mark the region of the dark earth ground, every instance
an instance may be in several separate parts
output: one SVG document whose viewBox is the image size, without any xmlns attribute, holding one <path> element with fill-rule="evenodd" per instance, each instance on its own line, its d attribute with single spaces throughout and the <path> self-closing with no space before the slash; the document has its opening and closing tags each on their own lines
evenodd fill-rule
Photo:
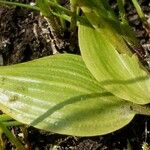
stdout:
<svg viewBox="0 0 150 150">
<path fill-rule="evenodd" d="M 52 38 L 46 21 L 39 13 L 17 7 L 16 8 L 4 7 L 0 6 L 0 55 L 3 59 L 3 64 L 6 65 L 18 63 L 27 61 L 42 57 L 53 54 L 57 52 L 63 53 L 66 52 L 70 53 L 79 54 L 78 44 L 72 50 L 69 46 L 70 41 L 69 40 L 70 36 L 67 30 L 65 34 L 64 41 L 65 41 L 61 47 L 55 46 L 55 43 Z M 28 150 L 52 150 L 56 149 L 61 150 L 124 150 L 130 147 L 134 150 L 141 150 L 144 142 L 150 145 L 150 117 L 137 115 L 130 124 L 123 128 L 113 133 L 102 136 L 90 137 L 79 137 L 67 136 L 45 132 L 31 127 L 23 127 L 21 128 L 15 127 L 11 129 L 15 134 L 18 137 L 22 140 Z M 131 25 L 133 26 L 133 30 L 135 30 L 136 34 L 144 48 L 150 49 L 150 35 L 146 32 L 133 7 L 129 2 L 126 7 L 127 12 L 127 16 Z M 150 1 L 146 0 L 144 1 L 140 0 L 140 3 L 145 14 L 150 17 Z M 6 146 L 6 150 L 13 149 L 12 146 L 4 135 L 4 141 Z M 110 2 L 113 8 L 117 11 L 115 2 L 112 0 Z M 27 2 L 27 0 L 19 0 L 23 2 Z"/>
</svg>

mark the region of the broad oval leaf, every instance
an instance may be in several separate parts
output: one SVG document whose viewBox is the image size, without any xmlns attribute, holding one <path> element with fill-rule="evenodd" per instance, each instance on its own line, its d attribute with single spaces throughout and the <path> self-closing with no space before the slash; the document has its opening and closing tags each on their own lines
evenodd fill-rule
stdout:
<svg viewBox="0 0 150 150">
<path fill-rule="evenodd" d="M 7 114 L 19 121 L 26 124 L 31 125 L 38 128 L 62 134 L 81 136 L 91 136 L 105 134 L 111 132 L 120 128 L 124 126 L 131 121 L 135 114 L 130 110 L 130 103 L 117 98 L 110 93 L 101 88 L 99 84 L 90 73 L 86 67 L 80 56 L 66 54 L 62 55 L 58 55 L 47 57 L 29 62 L 11 66 L 0 67 L 0 109 Z"/>
<path fill-rule="evenodd" d="M 102 29 L 95 29 L 91 27 L 80 25 L 79 28 L 79 43 L 82 56 L 85 63 L 87 67 L 93 75 L 105 89 L 117 96 L 123 99 L 136 103 L 141 104 L 145 104 L 150 103 L 150 78 L 149 74 L 140 67 L 137 57 L 135 55 L 131 56 L 130 56 L 126 54 L 119 54 L 115 46 L 112 42 L 109 41 L 109 37 L 105 36 L 105 34 Z"/>
</svg>

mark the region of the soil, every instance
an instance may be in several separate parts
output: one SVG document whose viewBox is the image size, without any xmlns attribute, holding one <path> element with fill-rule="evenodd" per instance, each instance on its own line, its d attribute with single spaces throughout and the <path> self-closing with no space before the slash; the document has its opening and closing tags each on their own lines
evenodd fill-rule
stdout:
<svg viewBox="0 0 150 150">
<path fill-rule="evenodd" d="M 74 48 L 70 48 L 70 37 L 69 30 L 66 30 L 62 40 L 63 45 L 59 46 L 54 41 L 54 37 L 52 37 L 51 32 L 48 26 L 46 19 L 37 12 L 29 10 L 24 9 L 19 7 L 15 7 L 1 6 L 0 9 L 0 56 L 2 56 L 3 61 L 3 65 L 7 65 L 14 64 L 31 60 L 53 54 L 58 53 L 70 53 L 79 54 L 79 49 L 77 44 L 76 44 Z M 150 144 L 150 117 L 137 115 L 130 124 L 123 128 L 117 131 L 103 136 L 89 137 L 78 137 L 68 136 L 51 133 L 36 129 L 32 127 L 15 127 L 11 128 L 17 137 L 21 138 L 23 133 L 22 140 L 25 146 L 29 150 L 47 150 L 51 149 L 66 150 L 127 150 L 125 149 L 141 150 L 144 143 Z M 137 37 L 142 45 L 146 50 L 150 51 L 150 34 L 146 31 L 135 10 L 131 3 L 128 2 L 126 6 L 127 16 L 131 26 L 135 32 Z M 150 4 L 149 0 L 144 0 L 146 1 L 138 0 L 145 14 L 150 17 Z M 4 137 L 5 144 L 7 150 L 13 149 L 13 145 Z M 114 10 L 117 12 L 117 6 L 114 1 L 110 1 L 111 4 Z M 27 3 L 29 1 L 22 0 L 22 2 Z"/>
</svg>

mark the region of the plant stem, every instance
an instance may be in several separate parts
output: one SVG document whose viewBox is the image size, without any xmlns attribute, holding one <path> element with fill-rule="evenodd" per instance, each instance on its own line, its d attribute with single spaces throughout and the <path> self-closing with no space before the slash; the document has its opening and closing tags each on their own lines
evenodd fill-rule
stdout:
<svg viewBox="0 0 150 150">
<path fill-rule="evenodd" d="M 137 114 L 146 115 L 150 116 L 150 106 L 146 105 L 133 104 L 131 107 L 131 110 L 135 112 Z"/>
<path fill-rule="evenodd" d="M 69 14 L 71 17 L 71 11 L 53 2 L 49 1 L 47 2 L 52 8 L 56 8 L 54 9 L 59 10 L 59 12 L 57 11 L 58 12 L 55 11 L 50 13 L 53 13 L 54 15 L 64 19 L 68 21 L 70 20 L 69 17 L 70 19 Z M 24 4 L 16 2 L 4 1 L 0 0 L 0 3 L 3 4 L 15 6 L 17 6 L 33 10 L 40 11 L 40 8 L 36 6 L 32 6 L 28 4 Z"/>
<path fill-rule="evenodd" d="M 19 122 L 14 120 L 15 121 L 11 121 L 3 122 L 4 125 L 9 126 L 18 126 L 23 125 L 23 124 Z"/>
<path fill-rule="evenodd" d="M 66 15 L 70 15 L 71 17 L 72 12 L 69 10 L 60 5 L 59 5 L 56 3 L 50 1 L 46 2 L 48 3 L 50 7 L 55 8 L 62 13 L 62 12 L 66 14 Z"/>
<path fill-rule="evenodd" d="M 29 5 L 30 4 L 24 4 L 16 2 L 4 1 L 0 0 L 0 3 L 3 4 L 16 6 L 23 7 L 28 9 L 37 10 L 35 11 L 40 11 L 38 7 Z"/>
<path fill-rule="evenodd" d="M 59 18 L 60 20 L 61 26 L 64 31 L 68 28 L 66 28 L 65 20 L 61 18 Z M 62 6 L 60 4 L 60 0 L 55 0 L 55 2 L 57 6 Z M 64 7 L 63 6 L 63 8 L 64 8 Z"/>
<path fill-rule="evenodd" d="M 9 126 L 18 126 L 23 124 L 15 120 L 6 114 L 2 114 L 1 116 L 0 114 L 0 122 L 3 122 L 4 125 Z"/>
<path fill-rule="evenodd" d="M 25 150 L 25 148 L 18 139 L 14 137 L 14 136 L 7 128 L 1 121 L 0 124 L 0 129 L 4 132 L 11 142 L 15 144 L 18 150 Z"/>
<path fill-rule="evenodd" d="M 117 0 L 117 2 L 119 10 L 120 17 L 122 21 L 122 22 L 126 22 L 126 18 L 125 15 L 126 17 L 125 13 L 124 4 L 124 0 Z"/>
<path fill-rule="evenodd" d="M 76 28 L 77 20 L 76 15 L 77 17 L 77 5 L 76 0 L 70 0 L 71 6 L 71 10 L 72 14 L 71 19 L 71 23 L 70 30 L 74 32 L 75 28 Z"/>
<path fill-rule="evenodd" d="M 2 114 L 1 116 L 0 114 L 0 122 L 6 121 L 13 120 L 11 117 L 6 114 Z"/>
<path fill-rule="evenodd" d="M 47 2 L 50 7 L 52 7 L 52 9 L 53 9 L 51 13 L 56 16 L 61 18 L 67 21 L 71 22 L 71 20 L 72 12 L 69 10 L 53 2 L 49 1 Z M 10 5 L 17 6 L 30 9 L 33 10 L 40 11 L 40 8 L 36 6 L 30 6 L 29 4 L 25 4 L 14 2 L 4 1 L 0 0 L 0 3 Z M 77 16 L 77 20 L 79 24 L 80 21 L 81 23 L 89 26 L 90 25 L 86 18 L 82 16 Z M 55 9 L 57 10 L 54 10 Z"/>
<path fill-rule="evenodd" d="M 4 149 L 1 142 L 0 143 L 0 150 L 3 150 Z M 0 139 L 0 141 L 1 141 L 1 140 Z"/>
<path fill-rule="evenodd" d="M 146 18 L 138 2 L 136 1 L 138 0 L 132 0 L 132 2 L 134 6 L 135 7 L 138 14 L 142 21 L 145 22 L 146 20 Z"/>
<path fill-rule="evenodd" d="M 4 150 L 4 143 L 2 138 L 3 132 L 1 128 L 0 129 L 0 150 Z"/>
<path fill-rule="evenodd" d="M 147 19 L 144 14 L 138 2 L 136 1 L 138 0 L 132 0 L 134 7 L 135 7 L 138 14 L 141 20 L 142 21 L 146 31 L 148 32 L 149 35 L 150 33 L 150 25 L 147 20 Z"/>
</svg>

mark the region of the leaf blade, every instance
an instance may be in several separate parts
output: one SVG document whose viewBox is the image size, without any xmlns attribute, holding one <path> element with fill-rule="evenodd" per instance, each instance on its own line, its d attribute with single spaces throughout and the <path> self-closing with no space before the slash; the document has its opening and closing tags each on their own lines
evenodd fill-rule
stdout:
<svg viewBox="0 0 150 150">
<path fill-rule="evenodd" d="M 67 54 L 65 55 L 58 55 L 41 59 L 34 61 L 22 64 L 11 66 L 5 67 L 1 67 L 0 78 L 0 109 L 10 116 L 23 123 L 42 129 L 58 133 L 65 134 L 81 136 L 91 136 L 109 133 L 122 127 L 131 121 L 135 114 L 130 110 L 131 103 L 121 100 L 115 97 L 110 93 L 101 88 L 99 83 L 97 82 L 86 68 L 85 65 L 80 56 L 69 55 Z M 114 126 L 115 122 L 118 125 Z M 61 79 L 57 78 L 60 77 Z"/>
<path fill-rule="evenodd" d="M 108 37 L 105 37 L 104 32 L 100 29 L 95 29 L 93 28 L 80 25 L 79 30 L 79 43 L 83 59 L 86 64 L 88 69 L 90 70 L 93 75 L 101 84 L 105 89 L 117 96 L 135 103 L 141 104 L 145 104 L 150 102 L 150 95 L 147 93 L 150 93 L 150 79 L 149 74 L 148 74 L 139 66 L 138 61 L 135 55 L 131 56 L 130 56 L 126 54 L 119 54 L 115 46 L 109 41 Z"/>
</svg>

